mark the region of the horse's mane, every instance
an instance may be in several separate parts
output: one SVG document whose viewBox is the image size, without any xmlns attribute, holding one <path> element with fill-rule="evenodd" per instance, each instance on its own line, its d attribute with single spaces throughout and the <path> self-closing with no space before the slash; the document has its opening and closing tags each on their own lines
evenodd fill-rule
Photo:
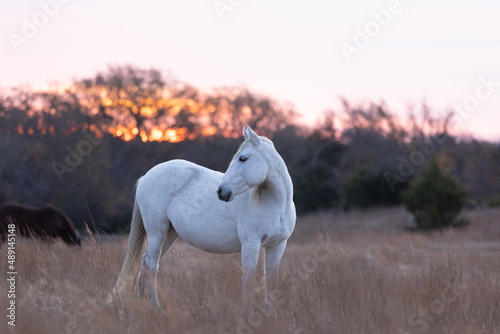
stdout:
<svg viewBox="0 0 500 334">
<path fill-rule="evenodd" d="M 239 155 L 241 151 L 246 145 L 250 143 L 250 139 L 245 139 L 245 140 L 239 147 L 233 158 Z M 263 136 L 259 136 L 263 143 L 269 145 L 273 148 L 274 148 L 274 143 L 268 138 Z"/>
<path fill-rule="evenodd" d="M 260 139 L 268 144 L 269 144 L 273 147 L 274 147 L 274 143 L 268 138 L 263 136 L 259 136 Z"/>
<path fill-rule="evenodd" d="M 268 189 L 268 185 L 266 181 L 264 181 L 264 182 L 258 185 L 253 191 L 252 195 L 252 199 L 254 203 L 260 203 L 262 199 L 262 195 L 264 191 Z"/>
</svg>

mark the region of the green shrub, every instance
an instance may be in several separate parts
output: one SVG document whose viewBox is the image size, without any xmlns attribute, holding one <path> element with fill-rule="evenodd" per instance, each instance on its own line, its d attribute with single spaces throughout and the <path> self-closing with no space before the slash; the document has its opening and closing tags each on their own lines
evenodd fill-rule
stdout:
<svg viewBox="0 0 500 334">
<path fill-rule="evenodd" d="M 393 192 L 387 185 L 387 181 L 382 173 L 374 173 L 361 168 L 356 171 L 351 176 L 346 182 L 344 186 L 344 199 L 346 208 L 358 207 L 361 208 L 367 208 L 371 206 L 388 206 L 401 204 L 401 201 L 400 197 L 401 191 L 407 188 L 407 182 L 403 182 L 396 186 Z"/>
<path fill-rule="evenodd" d="M 466 198 L 465 192 L 459 188 L 455 181 L 449 176 L 443 174 L 436 160 L 433 158 L 423 170 L 421 176 L 416 180 L 410 184 L 410 188 L 402 194 L 402 200 L 407 210 L 411 212 L 414 216 L 417 230 L 436 230 L 448 227 L 461 227 L 466 225 L 470 222 L 464 219 L 456 220 L 459 214 L 465 204 Z"/>
</svg>

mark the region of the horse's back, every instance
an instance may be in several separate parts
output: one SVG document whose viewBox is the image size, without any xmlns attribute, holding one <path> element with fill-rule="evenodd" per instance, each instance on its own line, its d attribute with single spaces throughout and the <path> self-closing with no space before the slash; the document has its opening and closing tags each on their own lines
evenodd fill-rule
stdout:
<svg viewBox="0 0 500 334">
<path fill-rule="evenodd" d="M 166 162 L 159 164 L 150 169 L 144 176 L 139 179 L 136 192 L 136 199 L 140 207 L 141 211 L 159 211 L 166 213 L 169 209 L 172 200 L 185 197 L 189 201 L 189 190 L 196 184 L 197 188 L 212 188 L 213 194 L 215 194 L 216 185 L 223 174 L 206 168 L 184 160 L 171 160 Z"/>
<path fill-rule="evenodd" d="M 181 238 L 195 247 L 212 252 L 224 253 L 239 251 L 240 246 L 237 234 L 236 220 L 232 213 L 233 203 L 222 203 L 216 195 L 217 186 L 223 174 L 184 160 L 172 160 L 153 167 L 138 182 L 136 197 L 143 217 L 151 223 L 171 223 Z"/>
<path fill-rule="evenodd" d="M 13 203 L 11 203 L 7 202 L 9 203 L 5 203 L 1 205 L 0 206 L 0 214 L 2 215 L 6 215 L 12 213 L 15 209 L 19 207 L 20 206 Z"/>
<path fill-rule="evenodd" d="M 168 197 L 168 194 L 175 194 L 192 184 L 200 181 L 206 183 L 215 183 L 222 178 L 223 174 L 206 168 L 184 160 L 171 160 L 157 165 L 150 169 L 144 176 L 139 179 L 137 187 L 137 192 L 139 196 L 143 193 L 147 194 L 157 188 L 163 195 Z"/>
<path fill-rule="evenodd" d="M 0 205 L 0 234 L 2 234 L 6 233 L 8 224 L 10 223 L 10 219 L 15 219 L 16 215 L 14 211 L 15 207 L 10 203 L 5 203 L 7 204 Z"/>
<path fill-rule="evenodd" d="M 8 221 L 7 217 L 9 217 L 15 220 L 27 214 L 31 215 L 35 209 L 31 207 L 23 205 L 8 202 L 2 205 L 0 205 L 0 219 L 2 223 L 6 223 Z"/>
<path fill-rule="evenodd" d="M 19 234 L 23 236 L 30 236 L 31 231 L 36 231 L 38 227 L 32 223 L 36 220 L 36 208 L 19 204 L 13 203 L 6 203 L 0 206 L 0 225 L 1 233 L 5 233 L 8 225 L 12 223 L 16 225 L 16 229 Z"/>
</svg>

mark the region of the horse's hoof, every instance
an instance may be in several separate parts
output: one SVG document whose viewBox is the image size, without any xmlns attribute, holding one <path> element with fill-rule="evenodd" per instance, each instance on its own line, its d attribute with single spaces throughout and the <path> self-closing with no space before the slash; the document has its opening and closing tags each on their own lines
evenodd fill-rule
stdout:
<svg viewBox="0 0 500 334">
<path fill-rule="evenodd" d="M 277 318 L 277 310 L 273 302 L 272 302 L 268 300 L 265 304 L 263 308 L 264 312 L 267 317 L 272 317 Z"/>
<path fill-rule="evenodd" d="M 105 306 L 109 306 L 113 304 L 114 304 L 114 300 L 112 294 L 109 294 L 104 304 Z"/>
</svg>

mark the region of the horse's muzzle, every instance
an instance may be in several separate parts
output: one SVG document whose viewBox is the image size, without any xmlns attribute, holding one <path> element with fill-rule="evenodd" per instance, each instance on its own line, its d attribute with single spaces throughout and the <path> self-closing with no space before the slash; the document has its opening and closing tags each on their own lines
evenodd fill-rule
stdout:
<svg viewBox="0 0 500 334">
<path fill-rule="evenodd" d="M 217 191 L 218 198 L 222 201 L 228 202 L 232 200 L 233 198 L 232 193 L 231 191 L 223 190 L 222 186 L 221 188 L 220 186 Z"/>
</svg>

